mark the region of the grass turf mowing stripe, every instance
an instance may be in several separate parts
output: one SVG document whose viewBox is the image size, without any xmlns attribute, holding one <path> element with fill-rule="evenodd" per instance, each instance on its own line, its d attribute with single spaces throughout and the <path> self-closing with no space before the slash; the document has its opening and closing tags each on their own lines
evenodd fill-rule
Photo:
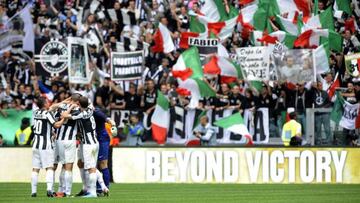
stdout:
<svg viewBox="0 0 360 203">
<path fill-rule="evenodd" d="M 315 185 L 303 184 L 284 185 L 278 184 L 255 184 L 251 185 L 233 184 L 112 184 L 110 190 L 110 197 L 104 197 L 95 199 L 74 198 L 58 198 L 50 199 L 45 196 L 45 189 L 46 185 L 43 183 L 38 184 L 38 198 L 30 198 L 30 183 L 0 183 L 0 202 L 188 202 L 204 202 L 208 203 L 217 202 L 270 202 L 283 203 L 306 202 L 360 202 L 360 185 L 331 185 L 319 184 Z M 73 191 L 74 194 L 80 190 L 82 184 L 74 184 Z"/>
</svg>

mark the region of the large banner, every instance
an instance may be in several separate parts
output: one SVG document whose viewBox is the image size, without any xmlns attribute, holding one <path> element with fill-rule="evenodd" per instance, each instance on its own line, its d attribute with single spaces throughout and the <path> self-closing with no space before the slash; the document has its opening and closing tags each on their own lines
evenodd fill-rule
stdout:
<svg viewBox="0 0 360 203">
<path fill-rule="evenodd" d="M 236 51 L 238 56 L 238 60 L 240 65 L 243 69 L 247 77 L 247 79 L 251 81 L 256 80 L 269 80 L 269 64 L 270 58 L 269 51 L 268 47 L 243 47 L 236 49 Z"/>
<path fill-rule="evenodd" d="M 195 124 L 202 110 L 188 109 L 178 106 L 170 107 L 170 122 L 167 138 L 167 144 L 176 144 L 185 145 L 189 140 L 197 139 L 193 134 L 194 128 L 196 128 Z M 269 124 L 268 109 L 264 108 L 261 108 L 253 113 L 248 110 L 245 111 L 244 118 L 245 124 L 247 125 L 249 132 L 253 135 L 254 143 L 257 144 L 269 143 Z M 224 144 L 245 144 L 247 140 L 243 136 L 233 133 L 222 128 L 216 127 L 217 133 L 217 142 L 219 145 Z M 111 111 L 111 117 L 119 128 L 123 128 L 129 121 L 128 120 L 131 113 L 138 113 L 138 111 L 121 110 L 113 109 Z M 212 123 L 218 120 L 230 116 L 238 111 L 231 109 L 226 109 L 217 111 L 213 110 L 209 110 L 205 113 L 209 117 L 209 122 Z M 143 124 L 146 130 L 151 130 L 151 117 L 144 113 L 143 118 Z"/>
<path fill-rule="evenodd" d="M 205 56 L 210 54 L 214 54 L 218 52 L 218 48 L 219 40 L 217 39 L 207 39 L 199 38 L 189 37 L 188 42 L 189 46 L 195 46 L 198 48 L 200 56 Z"/>
<path fill-rule="evenodd" d="M 153 148 L 113 148 L 112 165 L 114 183 L 233 183 L 237 184 L 258 183 L 275 183 L 279 184 L 296 183 L 318 184 L 323 183 L 346 184 L 360 184 L 359 164 L 360 160 L 360 148 L 247 148 Z M 0 148 L 0 154 L 5 155 L 1 157 L 0 164 L 4 173 L 0 173 L 0 182 L 26 182 L 32 178 L 29 170 L 32 166 L 32 148 Z M 74 170 L 74 182 L 81 183 L 79 170 Z M 39 182 L 46 182 L 45 173 L 39 173 Z M 57 170 L 55 176 L 59 176 L 60 170 Z M 20 156 L 22 161 L 13 161 L 19 160 Z"/>
<path fill-rule="evenodd" d="M 270 79 L 275 80 L 286 81 L 294 83 L 307 82 L 316 81 L 316 70 L 313 59 L 313 54 L 311 49 L 290 49 L 292 50 L 287 50 L 282 54 L 272 54 L 271 59 L 272 62 L 271 67 L 271 71 Z"/>
<path fill-rule="evenodd" d="M 345 64 L 347 72 L 353 77 L 359 77 L 360 65 L 360 53 L 356 53 L 356 54 L 345 55 Z"/>
<path fill-rule="evenodd" d="M 122 148 L 113 150 L 113 177 L 115 183 L 234 183 L 238 184 L 261 183 L 305 183 L 309 184 L 330 183 L 334 183 L 360 184 L 360 178 L 359 168 L 360 158 L 360 148 L 302 148 Z"/>
<path fill-rule="evenodd" d="M 134 51 L 132 52 L 111 52 L 111 79 L 115 81 L 130 80 L 138 79 L 142 77 L 143 68 L 144 64 L 144 58 L 143 51 Z"/>
<path fill-rule="evenodd" d="M 24 110 L 19 111 L 14 109 L 4 109 L 6 110 L 1 110 L 6 113 L 6 117 L 4 117 L 0 112 L 0 133 L 5 141 L 7 145 L 13 145 L 16 130 L 20 128 L 21 122 L 22 119 L 26 117 L 31 119 L 32 117 L 32 112 L 31 110 L 27 111 L 22 111 Z"/>
<path fill-rule="evenodd" d="M 84 39 L 76 37 L 68 37 L 68 68 L 69 82 L 75 84 L 86 84 L 90 83 L 90 79 L 89 58 L 88 52 L 87 41 Z"/>
</svg>

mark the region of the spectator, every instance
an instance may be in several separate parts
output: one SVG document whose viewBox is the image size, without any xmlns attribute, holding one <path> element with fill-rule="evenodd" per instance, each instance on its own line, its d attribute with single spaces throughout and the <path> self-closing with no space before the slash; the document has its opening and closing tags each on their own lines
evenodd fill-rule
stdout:
<svg viewBox="0 0 360 203">
<path fill-rule="evenodd" d="M 322 143 L 322 131 L 321 129 L 323 125 L 328 146 L 333 144 L 333 137 L 330 131 L 330 113 L 326 112 L 316 112 L 315 115 L 315 145 L 321 145 Z M 331 103 L 329 99 L 328 94 L 327 92 L 323 90 L 322 83 L 320 82 L 316 82 L 318 83 L 314 85 L 313 94 L 313 103 L 316 109 L 317 108 L 327 108 L 331 107 Z"/>
<path fill-rule="evenodd" d="M 30 124 L 30 119 L 28 118 L 23 118 L 21 122 L 21 124 L 20 128 L 16 131 L 15 135 L 15 139 L 14 142 L 15 146 L 30 146 L 31 144 L 33 135 L 32 134 L 32 130 Z"/>
<path fill-rule="evenodd" d="M 150 115 L 153 111 L 155 107 L 156 103 L 157 93 L 155 89 L 155 87 L 154 80 L 150 79 L 146 81 L 146 88 L 145 93 L 143 97 L 143 101 L 144 107 L 145 112 Z"/>
<path fill-rule="evenodd" d="M 290 146 L 288 145 L 295 146 L 301 145 L 301 139 L 302 141 L 301 134 L 301 124 L 296 121 L 297 119 L 296 117 L 297 113 L 296 113 L 294 108 L 289 108 L 287 111 L 288 115 L 289 113 L 290 120 L 284 124 L 282 132 L 282 139 L 285 147 L 286 146 Z"/>
<path fill-rule="evenodd" d="M 200 125 L 194 131 L 194 135 L 199 138 L 201 142 L 201 146 L 215 146 L 217 145 L 216 138 L 216 131 L 213 126 L 209 123 L 209 120 L 207 116 L 204 116 L 200 118 Z"/>
<path fill-rule="evenodd" d="M 142 144 L 142 138 L 144 131 L 144 129 L 141 123 L 140 121 L 139 123 L 139 118 L 138 116 L 133 114 L 133 115 L 130 116 L 130 124 L 127 124 L 124 130 L 125 134 L 127 134 L 126 142 L 126 146 L 141 146 Z"/>
<path fill-rule="evenodd" d="M 345 30 L 344 33 L 343 38 L 344 36 L 343 47 L 343 52 L 345 55 L 351 53 L 355 53 L 359 51 L 360 49 L 360 43 L 357 37 L 354 35 L 353 34 L 351 30 Z"/>
<path fill-rule="evenodd" d="M 102 86 L 99 88 L 98 89 L 95 95 L 95 103 L 99 108 L 106 109 L 108 105 L 110 102 L 109 98 L 110 90 L 110 78 L 105 78 Z"/>
<path fill-rule="evenodd" d="M 126 91 L 124 96 L 125 102 L 125 108 L 132 111 L 136 111 L 140 110 L 141 106 L 141 98 L 137 92 L 136 89 L 135 85 L 132 83 L 131 82 L 128 93 Z"/>
</svg>

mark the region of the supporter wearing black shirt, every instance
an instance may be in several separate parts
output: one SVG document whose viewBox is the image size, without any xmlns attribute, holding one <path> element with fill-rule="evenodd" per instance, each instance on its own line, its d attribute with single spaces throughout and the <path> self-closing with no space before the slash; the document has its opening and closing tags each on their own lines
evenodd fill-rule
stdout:
<svg viewBox="0 0 360 203">
<path fill-rule="evenodd" d="M 245 97 L 240 94 L 240 87 L 237 85 L 236 85 L 232 87 L 231 93 L 229 97 L 229 99 L 230 107 L 240 111 L 242 113 L 243 113 L 245 101 Z"/>
<path fill-rule="evenodd" d="M 278 96 L 278 97 L 275 102 L 274 111 L 275 109 L 275 115 L 281 115 L 281 111 L 282 112 L 287 110 L 288 99 L 287 98 L 286 91 L 284 89 L 280 89 Z"/>
<path fill-rule="evenodd" d="M 221 84 L 221 94 L 218 94 L 216 100 L 216 110 L 222 110 L 228 107 L 229 107 L 230 103 L 229 101 L 230 91 L 229 85 L 224 83 L 225 84 Z"/>
<path fill-rule="evenodd" d="M 354 83 L 351 81 L 347 83 L 347 89 L 342 95 L 346 101 L 352 104 L 354 104 L 358 102 L 357 97 L 356 99 L 356 94 L 354 86 Z"/>
<path fill-rule="evenodd" d="M 259 98 L 259 107 L 269 108 L 269 113 L 273 110 L 274 104 L 274 99 L 273 101 L 271 90 L 269 86 L 265 85 L 262 89 Z"/>
<path fill-rule="evenodd" d="M 21 105 L 27 110 L 32 110 L 32 107 L 34 99 L 35 99 L 32 93 L 32 87 L 28 85 L 26 86 L 25 87 L 25 93 L 23 94 L 23 98 L 21 102 Z"/>
<path fill-rule="evenodd" d="M 115 92 L 112 96 L 112 100 L 110 104 L 110 108 L 115 109 L 124 109 L 125 107 L 125 97 L 122 95 Z"/>
<path fill-rule="evenodd" d="M 187 16 L 187 11 L 186 6 L 182 6 L 180 9 L 181 14 L 179 15 L 180 27 L 182 29 L 187 30 L 189 27 L 190 23 L 190 19 L 188 15 Z"/>
<path fill-rule="evenodd" d="M 111 84 L 110 78 L 105 78 L 102 86 L 97 89 L 95 96 L 96 100 L 95 101 L 96 106 L 97 106 L 104 109 L 107 107 L 110 101 L 109 102 L 110 88 L 110 82 Z"/>
<path fill-rule="evenodd" d="M 323 126 L 325 134 L 327 138 L 327 144 L 333 144 L 333 136 L 331 135 L 330 128 L 330 113 L 326 112 L 316 112 L 315 115 L 315 144 L 317 145 L 322 144 L 322 135 L 321 137 L 322 132 L 321 128 Z M 323 90 L 322 84 L 323 83 L 319 82 L 314 84 L 312 89 L 313 93 L 313 99 L 312 97 L 314 107 L 317 108 L 327 108 L 331 107 L 331 103 L 327 92 Z"/>
<path fill-rule="evenodd" d="M 251 89 L 246 89 L 245 92 L 245 98 L 244 109 L 256 108 L 258 105 L 258 97 L 254 95 Z"/>
<path fill-rule="evenodd" d="M 157 94 L 156 91 L 154 81 L 151 79 L 150 79 L 146 81 L 146 89 L 145 93 L 143 97 L 144 106 L 144 110 L 149 114 L 154 110 L 156 103 Z"/>
<path fill-rule="evenodd" d="M 204 98 L 199 101 L 204 108 L 207 109 L 215 109 L 218 102 L 216 101 L 218 101 L 216 97 L 211 97 L 207 98 Z"/>
<path fill-rule="evenodd" d="M 20 64 L 16 69 L 14 77 L 14 81 L 23 84 L 27 85 L 30 84 L 32 73 L 30 67 L 31 66 L 26 63 L 25 59 L 22 59 L 20 62 Z"/>
<path fill-rule="evenodd" d="M 125 93 L 124 100 L 125 98 L 125 108 L 128 110 L 139 110 L 141 107 L 141 98 L 136 92 L 136 88 L 134 84 L 130 84 L 129 91 Z"/>
<path fill-rule="evenodd" d="M 289 107 L 295 107 L 295 109 L 298 115 L 305 115 L 306 109 L 307 108 L 311 108 L 312 106 L 312 93 L 309 91 L 305 89 L 305 85 L 304 83 L 300 83 L 298 84 L 297 85 L 297 90 L 291 90 L 287 88 L 287 96 L 290 96 L 291 98 L 291 102 Z"/>
<path fill-rule="evenodd" d="M 360 82 L 358 82 L 354 84 L 356 99 L 358 101 L 360 101 Z"/>
</svg>

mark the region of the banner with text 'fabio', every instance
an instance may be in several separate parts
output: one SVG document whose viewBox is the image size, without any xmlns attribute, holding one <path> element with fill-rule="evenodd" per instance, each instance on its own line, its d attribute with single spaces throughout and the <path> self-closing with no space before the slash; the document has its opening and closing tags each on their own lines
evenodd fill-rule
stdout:
<svg viewBox="0 0 360 203">
<path fill-rule="evenodd" d="M 111 79 L 115 81 L 132 80 L 141 78 L 144 64 L 144 56 L 143 51 L 135 51 L 131 52 L 112 52 L 111 55 Z"/>
<path fill-rule="evenodd" d="M 217 39 L 207 39 L 199 38 L 189 37 L 188 42 L 189 46 L 195 46 L 198 48 L 200 56 L 204 56 L 217 53 L 218 51 L 218 46 L 219 40 Z"/>
</svg>

